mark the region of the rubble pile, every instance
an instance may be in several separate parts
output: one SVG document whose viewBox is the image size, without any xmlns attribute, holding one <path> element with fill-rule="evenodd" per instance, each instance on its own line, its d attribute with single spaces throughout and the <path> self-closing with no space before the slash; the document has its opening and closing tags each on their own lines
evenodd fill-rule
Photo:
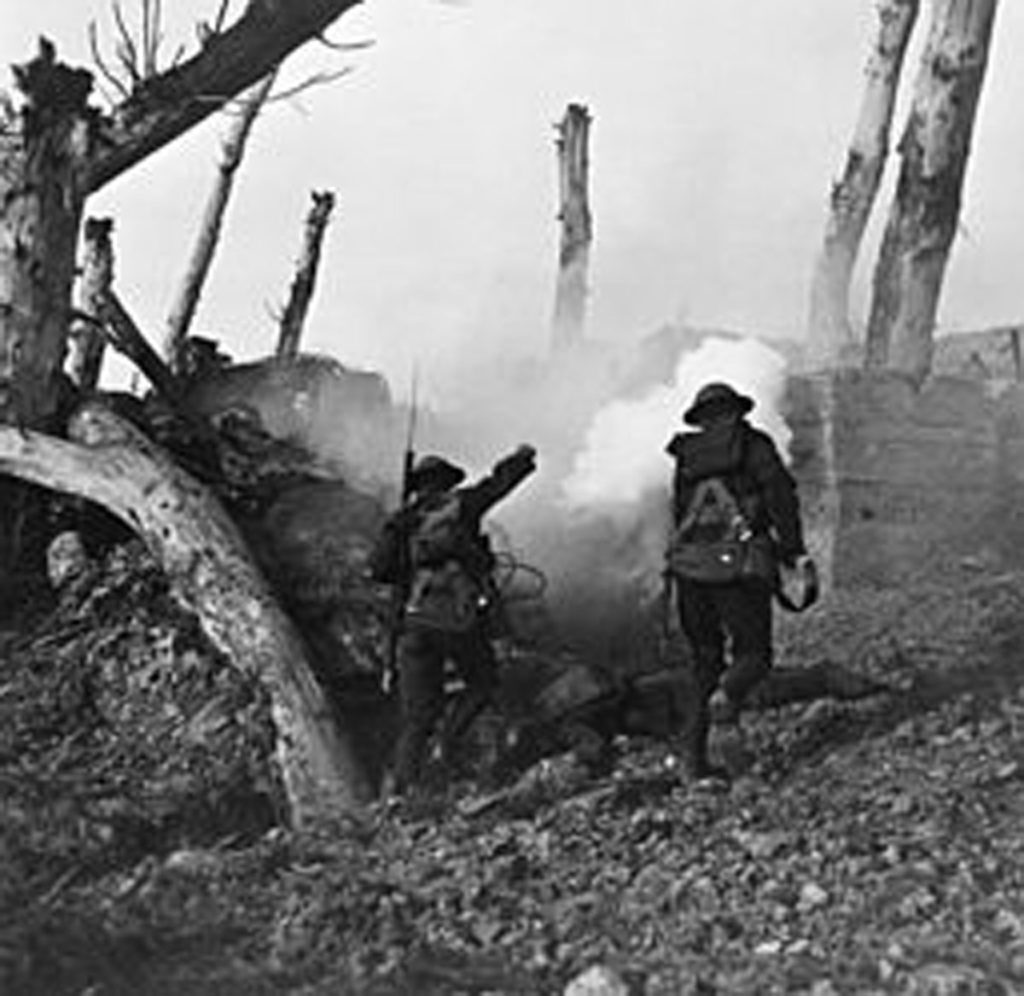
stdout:
<svg viewBox="0 0 1024 996">
<path fill-rule="evenodd" d="M 0 990 L 13 993 L 304 993 L 525 993 L 749 994 L 1014 993 L 1024 988 L 1024 848 L 1019 833 L 1024 756 L 1024 697 L 1020 668 L 1024 577 L 967 563 L 948 565 L 912 590 L 831 595 L 828 607 L 780 630 L 782 665 L 825 653 L 896 685 L 896 693 L 859 702 L 794 705 L 745 717 L 740 732 L 718 731 L 714 746 L 736 775 L 729 792 L 688 784 L 675 765 L 669 742 L 621 741 L 615 771 L 594 778 L 567 756 L 541 762 L 495 804 L 484 805 L 466 782 L 418 804 L 374 810 L 365 826 L 291 833 L 273 825 L 275 790 L 267 762 L 268 732 L 259 692 L 209 654 L 192 625 L 168 599 L 157 572 L 138 551 L 121 551 L 62 598 L 56 614 L 33 633 L 5 637 L 0 716 L 0 792 L 3 798 Z"/>
<path fill-rule="evenodd" d="M 618 738 L 612 768 L 588 768 L 573 751 L 543 760 L 487 796 L 470 776 L 396 807 L 377 805 L 362 823 L 287 831 L 273 762 L 274 730 L 263 690 L 214 651 L 139 545 L 79 514 L 83 543 L 66 533 L 49 550 L 54 603 L 0 636 L 0 991 L 17 996 L 77 994 L 493 994 L 671 996 L 786 993 L 828 996 L 961 992 L 1001 996 L 1024 990 L 1024 848 L 1019 833 L 1024 772 L 1024 574 L 998 561 L 952 553 L 902 590 L 833 591 L 803 617 L 779 616 L 778 665 L 794 669 L 831 661 L 891 690 L 856 702 L 817 701 L 748 713 L 739 730 L 717 730 L 712 750 L 734 775 L 731 789 L 689 783 L 681 773 L 671 738 Z M 380 504 L 292 445 L 273 439 L 244 411 L 218 417 L 214 445 L 196 447 L 194 424 L 147 416 L 146 429 L 177 454 L 203 454 L 192 470 L 219 491 L 304 638 L 317 674 L 377 777 L 393 736 L 394 715 L 377 682 L 388 605 L 365 579 L 366 556 L 383 514 Z M 573 670 L 580 659 L 520 644 L 508 633 L 499 641 L 506 709 L 516 723 L 532 715 L 541 685 L 573 702 L 601 673 Z M 650 612 L 642 618 L 658 654 L 673 646 Z"/>
<path fill-rule="evenodd" d="M 139 546 L 118 547 L 65 586 L 53 611 L 25 630 L 5 633 L 0 644 L 0 810 L 4 815 L 0 831 L 0 972 L 54 954 L 48 944 L 51 900 L 70 885 L 187 844 L 208 846 L 224 840 L 253 841 L 277 822 L 283 798 L 273 765 L 274 733 L 266 698 L 257 680 L 234 669 L 210 647 L 193 620 L 173 600 L 160 570 Z"/>
</svg>

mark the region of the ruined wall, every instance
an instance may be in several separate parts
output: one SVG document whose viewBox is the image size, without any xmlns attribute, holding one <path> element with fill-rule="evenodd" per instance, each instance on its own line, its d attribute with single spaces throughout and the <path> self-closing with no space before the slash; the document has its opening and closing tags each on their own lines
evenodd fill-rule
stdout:
<svg viewBox="0 0 1024 996">
<path fill-rule="evenodd" d="M 793 430 L 792 467 L 800 483 L 811 549 L 831 586 L 842 587 L 899 585 L 950 555 L 1013 555 L 1017 546 L 1013 534 L 1024 537 L 1024 515 L 1015 512 L 1024 502 L 1024 402 L 1020 390 L 1006 390 L 997 395 L 991 384 L 968 378 L 941 376 L 930 379 L 919 392 L 901 375 L 844 370 L 790 381 L 787 417 Z"/>
</svg>

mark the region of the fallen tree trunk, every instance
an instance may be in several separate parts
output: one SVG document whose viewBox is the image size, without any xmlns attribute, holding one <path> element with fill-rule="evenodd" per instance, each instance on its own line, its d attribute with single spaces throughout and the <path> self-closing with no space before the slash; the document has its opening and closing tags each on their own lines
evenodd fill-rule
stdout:
<svg viewBox="0 0 1024 996">
<path fill-rule="evenodd" d="M 109 287 L 99 300 L 99 313 L 112 345 L 136 365 L 162 397 L 177 410 L 182 410 L 182 397 L 183 391 L 180 381 L 148 342 L 113 289 Z"/>
<path fill-rule="evenodd" d="M 236 667 L 256 674 L 268 691 L 277 735 L 276 753 L 294 825 L 303 826 L 322 816 L 356 814 L 370 793 L 350 742 L 339 728 L 309 666 L 299 637 L 259 572 L 233 522 L 207 489 L 190 477 L 143 434 L 97 403 L 86 404 L 74 415 L 69 430 L 72 441 L 0 426 L 0 472 L 94 501 L 120 518 L 142 537 L 165 570 L 177 598 L 196 615 L 207 637 Z"/>
</svg>

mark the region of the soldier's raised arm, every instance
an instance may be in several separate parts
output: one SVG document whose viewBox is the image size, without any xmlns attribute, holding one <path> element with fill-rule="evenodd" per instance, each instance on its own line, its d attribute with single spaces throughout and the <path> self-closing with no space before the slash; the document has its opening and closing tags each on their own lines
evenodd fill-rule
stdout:
<svg viewBox="0 0 1024 996">
<path fill-rule="evenodd" d="M 481 517 L 494 505 L 508 495 L 536 470 L 537 451 L 532 445 L 523 444 L 495 464 L 489 474 L 472 485 L 461 489 L 461 495 L 466 509 L 469 514 Z"/>
</svg>

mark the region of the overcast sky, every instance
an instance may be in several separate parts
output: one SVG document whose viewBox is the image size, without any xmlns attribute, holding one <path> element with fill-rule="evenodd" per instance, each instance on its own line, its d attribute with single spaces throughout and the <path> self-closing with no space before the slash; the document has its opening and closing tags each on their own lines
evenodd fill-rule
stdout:
<svg viewBox="0 0 1024 996">
<path fill-rule="evenodd" d="M 809 270 L 822 229 L 828 185 L 841 166 L 860 95 L 863 63 L 875 29 L 872 0 L 647 0 L 631 6 L 612 0 L 369 0 L 330 31 L 333 41 L 374 41 L 372 48 L 349 56 L 313 44 L 286 66 L 284 83 L 351 64 L 355 71 L 336 83 L 272 105 L 256 126 L 195 330 L 219 337 L 238 358 L 270 351 L 276 338 L 272 315 L 287 293 L 311 189 L 331 188 L 338 197 L 305 344 L 404 380 L 413 357 L 430 357 L 440 380 L 454 371 L 458 356 L 541 351 L 548 338 L 557 244 L 554 124 L 570 100 L 587 104 L 593 114 L 591 192 L 595 223 L 590 302 L 593 335 L 634 338 L 670 319 L 777 335 L 802 333 Z M 948 329 L 1024 320 L 1024 117 L 1017 95 L 1024 92 L 1024 63 L 1010 55 L 1024 49 L 1024 4 L 1003 3 L 968 176 L 962 236 L 955 247 L 940 316 Z M 114 183 L 88 203 L 89 214 L 114 216 L 120 294 L 143 324 L 158 334 L 173 297 L 213 174 L 225 118 L 218 117 Z M 110 6 L 103 0 L 1 0 L 0 54 L 7 65 L 31 56 L 37 34 L 47 34 L 67 60 L 87 62 L 86 27 L 91 16 L 110 40 Z M 211 16 L 217 3 L 178 0 L 168 32 L 172 41 L 188 41 L 194 19 Z M 862 313 L 870 266 L 862 266 L 855 306 Z M 916 48 L 904 82 L 909 85 L 917 71 Z"/>
</svg>

